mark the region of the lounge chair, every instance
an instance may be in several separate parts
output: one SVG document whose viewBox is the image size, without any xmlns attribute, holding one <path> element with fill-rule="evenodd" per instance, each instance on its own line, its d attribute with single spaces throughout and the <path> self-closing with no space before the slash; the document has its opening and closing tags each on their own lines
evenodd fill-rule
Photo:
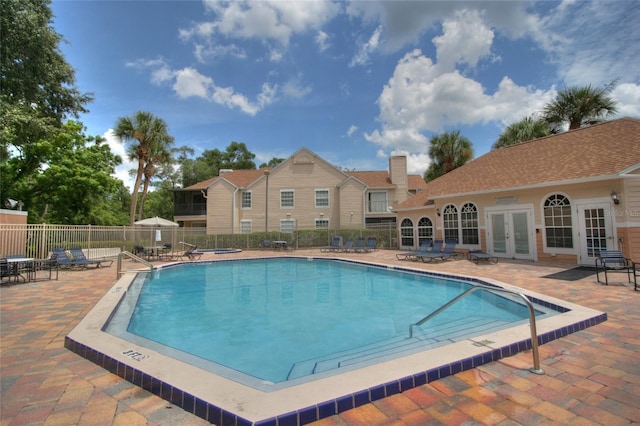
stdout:
<svg viewBox="0 0 640 426">
<path fill-rule="evenodd" d="M 458 256 L 454 251 L 457 244 L 457 240 L 446 240 L 444 249 L 441 252 L 433 250 L 427 253 L 415 257 L 425 262 L 431 262 L 436 259 L 443 260 L 453 257 Z"/>
<path fill-rule="evenodd" d="M 355 252 L 359 252 L 364 251 L 364 250 L 366 247 L 366 243 L 364 237 L 359 237 L 356 242 L 355 245 L 352 246 L 351 251 Z"/>
<path fill-rule="evenodd" d="M 363 251 L 366 252 L 374 251 L 376 248 L 377 244 L 377 240 L 375 237 L 371 237 L 367 239 L 367 244 L 365 247 Z"/>
<path fill-rule="evenodd" d="M 177 256 L 181 259 L 187 258 L 190 260 L 195 260 L 200 259 L 200 257 L 204 254 L 201 252 L 197 252 L 197 245 L 189 244 L 191 243 L 180 242 L 180 244 L 183 244 L 186 248 L 184 252 Z"/>
<path fill-rule="evenodd" d="M 424 241 L 417 250 L 409 252 L 401 253 L 395 255 L 398 260 L 416 260 L 420 256 L 430 252 L 439 252 L 442 246 L 443 242 L 442 240 L 434 240 L 432 241 Z"/>
<path fill-rule="evenodd" d="M 85 264 L 86 266 L 93 265 L 97 268 L 102 267 L 103 263 L 107 268 L 111 266 L 114 260 L 108 259 L 87 259 L 82 250 L 81 247 L 71 247 L 69 250 L 75 262 L 81 264 Z"/>
<path fill-rule="evenodd" d="M 480 250 L 472 250 L 467 253 L 467 259 L 477 264 L 481 262 L 492 263 L 498 263 L 498 257 L 487 253 Z"/>
<path fill-rule="evenodd" d="M 335 251 L 344 252 L 349 252 L 353 250 L 354 239 L 348 239 L 341 248 Z"/>
<path fill-rule="evenodd" d="M 621 251 L 617 250 L 602 250 L 595 260 L 595 264 L 597 279 L 600 283 L 600 272 L 604 272 L 605 284 L 608 285 L 608 273 L 615 272 L 626 272 L 627 274 L 628 282 L 631 283 L 632 272 L 635 276 L 634 265 L 632 260 L 625 257 Z M 634 275 L 634 281 L 637 279 Z"/>
<path fill-rule="evenodd" d="M 332 252 L 339 251 L 343 248 L 342 243 L 342 237 L 337 235 L 334 235 L 332 239 L 332 244 L 329 246 L 320 248 L 321 253 L 322 252 Z"/>
<path fill-rule="evenodd" d="M 57 264 L 60 269 L 85 268 L 91 265 L 97 267 L 99 266 L 93 263 L 87 262 L 77 261 L 69 257 L 65 249 L 60 247 L 56 247 L 52 249 L 52 254 L 51 258 L 55 260 Z"/>
</svg>

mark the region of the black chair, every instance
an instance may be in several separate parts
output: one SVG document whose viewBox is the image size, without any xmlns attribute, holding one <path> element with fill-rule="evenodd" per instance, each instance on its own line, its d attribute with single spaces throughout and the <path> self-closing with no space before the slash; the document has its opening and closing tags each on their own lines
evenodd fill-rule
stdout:
<svg viewBox="0 0 640 426">
<path fill-rule="evenodd" d="M 628 282 L 631 283 L 632 272 L 635 275 L 633 262 L 628 258 L 624 257 L 623 253 L 618 250 L 602 250 L 595 260 L 596 276 L 597 274 L 597 281 L 600 282 L 600 272 L 604 272 L 605 284 L 608 285 L 608 273 L 615 272 L 627 273 Z"/>
<path fill-rule="evenodd" d="M 632 262 L 633 266 L 634 287 L 634 291 L 638 291 L 638 279 L 640 276 L 640 262 Z"/>
</svg>

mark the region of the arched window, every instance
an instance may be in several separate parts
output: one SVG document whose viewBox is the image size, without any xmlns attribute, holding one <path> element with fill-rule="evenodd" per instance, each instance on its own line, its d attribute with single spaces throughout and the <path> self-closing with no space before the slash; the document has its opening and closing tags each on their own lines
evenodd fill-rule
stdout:
<svg viewBox="0 0 640 426">
<path fill-rule="evenodd" d="M 414 246 L 414 238 L 413 223 L 410 219 L 406 218 L 402 220 L 400 229 L 401 237 L 401 246 L 407 246 L 411 247 Z"/>
<path fill-rule="evenodd" d="M 419 220 L 417 229 L 418 235 L 418 245 L 421 245 L 424 241 L 433 241 L 433 224 L 430 218 L 426 217 L 423 217 Z"/>
<path fill-rule="evenodd" d="M 477 245 L 479 244 L 478 215 L 477 207 L 471 203 L 467 203 L 462 206 L 461 213 L 461 222 L 462 244 Z"/>
<path fill-rule="evenodd" d="M 459 243 L 458 212 L 457 208 L 453 205 L 447 205 L 443 210 L 442 217 L 443 215 L 444 237 L 445 241 L 448 240 L 454 240 Z"/>
<path fill-rule="evenodd" d="M 573 237 L 572 226 L 571 205 L 569 199 L 561 194 L 554 194 L 546 199 L 544 206 L 544 218 L 546 237 L 546 245 L 550 248 L 573 248 Z"/>
</svg>

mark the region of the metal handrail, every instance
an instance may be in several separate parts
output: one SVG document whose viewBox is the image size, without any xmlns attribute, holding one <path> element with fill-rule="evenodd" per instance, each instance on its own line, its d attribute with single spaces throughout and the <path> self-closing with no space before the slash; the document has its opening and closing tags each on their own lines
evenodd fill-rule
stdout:
<svg viewBox="0 0 640 426">
<path fill-rule="evenodd" d="M 146 260 L 141 258 L 130 252 L 126 251 L 122 251 L 118 254 L 117 261 L 117 274 L 118 278 L 121 274 L 127 273 L 122 271 L 122 257 L 126 256 L 137 262 L 143 263 L 150 268 L 150 272 L 153 272 L 154 265 Z"/>
<path fill-rule="evenodd" d="M 529 319 L 531 335 L 533 360 L 534 366 L 529 369 L 532 373 L 543 375 L 545 371 L 540 368 L 540 361 L 539 357 L 537 333 L 536 327 L 535 312 L 532 304 L 524 294 L 510 290 L 499 288 L 488 287 L 477 285 L 475 285 L 448 302 L 419 321 L 410 325 L 409 328 L 409 338 L 413 338 L 413 328 L 416 326 L 420 326 L 430 319 L 434 317 L 461 299 L 478 290 L 483 290 L 491 292 L 500 292 L 518 296 L 522 298 L 528 307 L 529 311 Z"/>
</svg>

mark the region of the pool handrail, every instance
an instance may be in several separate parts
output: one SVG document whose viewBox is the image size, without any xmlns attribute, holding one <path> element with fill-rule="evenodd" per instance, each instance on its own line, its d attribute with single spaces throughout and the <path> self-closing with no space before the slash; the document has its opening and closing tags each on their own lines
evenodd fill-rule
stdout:
<svg viewBox="0 0 640 426">
<path fill-rule="evenodd" d="M 126 251 L 122 251 L 118 254 L 117 261 L 117 275 L 118 277 L 128 271 L 122 271 L 122 258 L 126 256 L 137 262 L 142 263 L 150 268 L 150 272 L 153 272 L 154 265 L 146 260 L 130 252 Z"/>
<path fill-rule="evenodd" d="M 528 298 L 522 293 L 498 287 L 490 287 L 479 285 L 475 285 L 473 286 L 440 307 L 419 321 L 410 325 L 409 328 L 409 338 L 413 338 L 413 326 L 420 326 L 452 305 L 470 294 L 478 290 L 483 290 L 491 292 L 499 292 L 519 296 L 527 305 L 529 312 L 529 320 L 531 335 L 533 362 L 534 366 L 528 370 L 533 373 L 541 375 L 546 373 L 540 368 L 540 364 L 537 333 L 535 316 L 535 312 L 532 304 Z"/>
</svg>

